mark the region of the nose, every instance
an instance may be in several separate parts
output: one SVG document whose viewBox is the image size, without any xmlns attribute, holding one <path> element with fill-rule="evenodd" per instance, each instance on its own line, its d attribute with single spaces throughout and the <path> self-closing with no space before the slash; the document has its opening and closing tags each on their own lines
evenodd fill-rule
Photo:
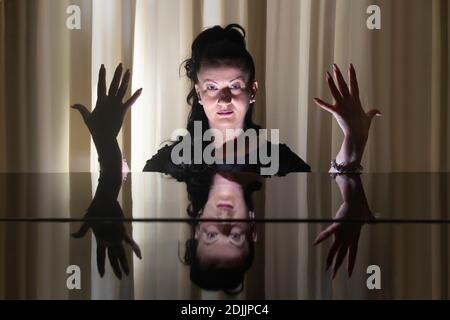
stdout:
<svg viewBox="0 0 450 320">
<path fill-rule="evenodd" d="M 232 214 L 233 210 L 232 209 L 224 208 L 220 208 L 217 212 L 217 218 L 220 219 L 228 219 L 232 218 Z"/>
<path fill-rule="evenodd" d="M 219 229 L 223 234 L 228 235 L 230 233 L 231 229 L 231 227 L 232 227 L 230 223 L 226 223 L 224 222 L 219 225 Z"/>
<path fill-rule="evenodd" d="M 232 95 L 230 89 L 228 87 L 221 89 L 219 96 L 219 102 L 230 103 L 231 101 Z"/>
</svg>

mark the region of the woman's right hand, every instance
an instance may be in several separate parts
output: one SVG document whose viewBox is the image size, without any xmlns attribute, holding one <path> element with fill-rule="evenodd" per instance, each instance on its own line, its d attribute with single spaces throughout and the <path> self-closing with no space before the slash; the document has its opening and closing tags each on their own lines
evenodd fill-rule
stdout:
<svg viewBox="0 0 450 320">
<path fill-rule="evenodd" d="M 126 102 L 122 102 L 127 90 L 130 74 L 128 69 L 122 77 L 122 64 L 120 63 L 116 69 L 112 80 L 110 86 L 108 93 L 106 93 L 106 81 L 105 79 L 106 73 L 103 63 L 99 71 L 99 77 L 97 89 L 97 102 L 94 110 L 91 113 L 84 105 L 78 104 L 72 105 L 71 107 L 78 110 L 82 116 L 94 140 L 102 141 L 105 139 L 115 139 L 120 131 L 123 121 L 127 111 L 135 102 L 142 92 L 142 88 L 136 91 Z"/>
</svg>

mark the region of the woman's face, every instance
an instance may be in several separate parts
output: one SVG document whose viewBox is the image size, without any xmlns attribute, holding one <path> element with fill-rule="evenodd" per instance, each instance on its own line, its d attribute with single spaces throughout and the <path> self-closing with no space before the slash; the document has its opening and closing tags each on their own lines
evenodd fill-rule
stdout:
<svg viewBox="0 0 450 320">
<path fill-rule="evenodd" d="M 249 107 L 250 100 L 254 99 L 257 89 L 257 82 L 255 82 L 249 87 L 247 87 L 248 79 L 248 74 L 237 67 L 229 66 L 202 66 L 197 75 L 199 81 L 195 86 L 199 100 L 203 107 L 206 115 L 208 119 L 210 128 L 222 130 L 231 129 L 244 129 L 244 122 L 245 116 Z"/>
<path fill-rule="evenodd" d="M 200 222 L 197 227 L 195 237 L 198 241 L 197 253 L 202 263 L 207 265 L 216 264 L 225 264 L 229 265 L 241 263 L 245 255 L 248 253 L 249 247 L 248 241 L 256 241 L 256 230 L 252 230 L 250 223 L 242 222 Z M 245 203 L 242 186 L 237 182 L 230 180 L 219 174 L 216 174 L 210 191 L 208 200 L 203 210 L 203 213 L 200 219 L 249 219 L 249 211 Z"/>
</svg>

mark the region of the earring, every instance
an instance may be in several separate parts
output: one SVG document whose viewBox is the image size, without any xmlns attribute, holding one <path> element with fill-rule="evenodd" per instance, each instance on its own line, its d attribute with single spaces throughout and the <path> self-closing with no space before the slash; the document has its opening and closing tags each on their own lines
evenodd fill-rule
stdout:
<svg viewBox="0 0 450 320">
<path fill-rule="evenodd" d="M 254 219 L 255 217 L 255 213 L 253 211 L 249 211 L 249 215 L 250 219 Z"/>
<path fill-rule="evenodd" d="M 251 103 L 249 104 L 255 103 L 256 100 L 255 100 L 253 96 L 252 98 L 249 103 Z"/>
<path fill-rule="evenodd" d="M 202 105 L 204 104 L 201 102 L 201 100 L 200 95 L 197 91 L 197 96 L 199 104 Z"/>
</svg>

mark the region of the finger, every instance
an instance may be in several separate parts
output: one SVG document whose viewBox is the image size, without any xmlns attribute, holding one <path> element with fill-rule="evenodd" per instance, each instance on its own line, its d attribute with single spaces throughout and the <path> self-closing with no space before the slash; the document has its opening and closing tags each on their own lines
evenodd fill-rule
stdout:
<svg viewBox="0 0 450 320">
<path fill-rule="evenodd" d="M 105 268 L 106 252 L 106 247 L 101 245 L 98 245 L 97 248 L 97 265 L 98 271 L 101 277 L 103 277 L 105 272 Z"/>
<path fill-rule="evenodd" d="M 334 279 L 336 275 L 338 270 L 342 264 L 345 257 L 347 253 L 348 247 L 347 243 L 343 243 L 339 249 L 333 270 L 332 279 Z"/>
<path fill-rule="evenodd" d="M 342 101 L 342 97 L 338 89 L 337 88 L 333 79 L 329 72 L 327 72 L 326 75 L 326 80 L 330 89 L 332 95 L 336 103 L 340 103 Z"/>
<path fill-rule="evenodd" d="M 350 245 L 349 250 L 349 255 L 347 269 L 349 278 L 352 274 L 354 269 L 356 258 L 358 249 L 359 233 L 355 238 Z"/>
<path fill-rule="evenodd" d="M 120 81 L 122 72 L 122 63 L 120 63 L 116 69 L 112 80 L 110 86 L 108 94 L 108 96 L 116 96 Z"/>
<path fill-rule="evenodd" d="M 104 65 L 102 64 L 99 71 L 99 75 L 97 91 L 97 95 L 99 100 L 105 98 L 106 96 L 106 71 Z"/>
<path fill-rule="evenodd" d="M 85 222 L 81 225 L 81 226 L 79 230 L 71 234 L 72 237 L 75 238 L 81 238 L 86 234 L 90 227 L 89 223 Z"/>
<path fill-rule="evenodd" d="M 120 100 L 121 102 L 123 98 L 124 97 L 127 90 L 130 76 L 130 72 L 128 69 L 125 73 L 118 91 L 117 96 Z"/>
<path fill-rule="evenodd" d="M 349 97 L 349 90 L 344 78 L 343 78 L 342 74 L 340 70 L 336 64 L 333 64 L 333 68 L 334 72 L 337 82 L 339 90 L 343 98 Z"/>
<path fill-rule="evenodd" d="M 368 219 L 366 223 L 373 224 L 373 223 L 377 223 L 377 221 L 380 217 L 382 215 L 378 213 L 374 213 L 369 210 L 368 215 Z"/>
<path fill-rule="evenodd" d="M 314 101 L 318 106 L 331 113 L 334 113 L 335 111 L 334 106 L 325 102 L 322 100 L 318 98 L 313 98 Z"/>
<path fill-rule="evenodd" d="M 329 237 L 336 231 L 339 226 L 339 224 L 338 223 L 334 223 L 321 232 L 319 234 L 314 241 L 313 244 L 316 245 L 323 241 Z"/>
<path fill-rule="evenodd" d="M 313 243 L 313 245 L 316 245 L 320 243 L 324 240 L 329 237 L 329 233 L 328 235 L 327 230 L 324 230 L 318 234 L 315 239 Z"/>
<path fill-rule="evenodd" d="M 114 247 L 109 247 L 108 250 L 108 255 L 110 262 L 111 265 L 116 276 L 120 279 L 122 278 L 122 273 L 119 265 L 118 258 L 115 251 L 116 251 Z"/>
<path fill-rule="evenodd" d="M 142 88 L 138 90 L 125 102 L 124 107 L 125 105 L 125 111 L 126 111 L 131 107 L 141 94 L 143 89 Z"/>
<path fill-rule="evenodd" d="M 351 95 L 355 98 L 359 98 L 359 89 L 356 74 L 353 64 L 350 64 L 349 74 L 350 90 Z"/>
<path fill-rule="evenodd" d="M 91 113 L 90 112 L 84 105 L 79 104 L 75 104 L 70 107 L 79 111 L 85 123 L 87 124 L 88 119 Z"/>
<path fill-rule="evenodd" d="M 373 109 L 369 111 L 365 114 L 371 119 L 375 116 L 380 116 L 382 115 L 381 111 L 380 111 L 377 109 Z"/>
<path fill-rule="evenodd" d="M 125 274 L 128 275 L 129 273 L 129 267 L 128 263 L 123 246 L 119 246 L 117 250 L 118 258 L 121 266 Z"/>
<path fill-rule="evenodd" d="M 326 272 L 330 267 L 333 261 L 335 255 L 340 246 L 340 242 L 336 240 L 333 243 L 332 247 L 330 249 L 329 253 L 327 257 L 326 264 L 326 270 L 325 268 Z"/>
<path fill-rule="evenodd" d="M 129 244 L 131 247 L 133 251 L 139 259 L 143 259 L 142 258 L 141 250 L 138 244 L 130 237 L 128 233 L 125 233 L 124 238 L 125 242 Z"/>
</svg>

